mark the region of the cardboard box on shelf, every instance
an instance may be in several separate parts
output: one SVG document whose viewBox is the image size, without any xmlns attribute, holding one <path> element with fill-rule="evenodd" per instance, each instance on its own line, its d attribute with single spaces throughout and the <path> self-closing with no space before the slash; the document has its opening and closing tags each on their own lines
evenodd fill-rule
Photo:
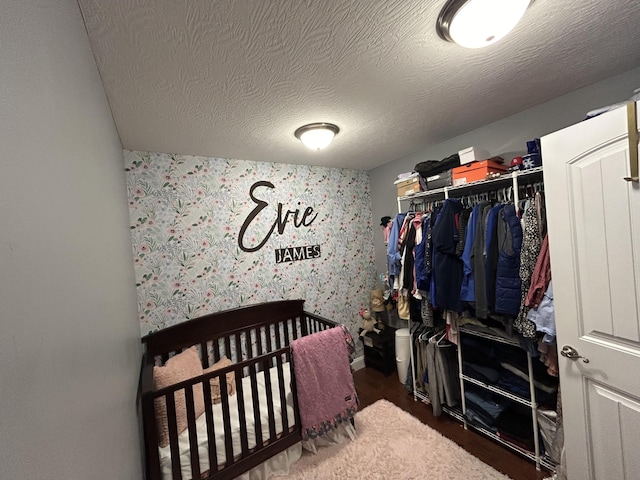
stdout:
<svg viewBox="0 0 640 480">
<path fill-rule="evenodd" d="M 475 162 L 468 164 L 462 165 L 453 169 L 453 185 L 455 186 L 462 185 L 476 181 L 485 180 L 488 173 L 502 173 L 507 172 L 508 168 L 506 165 L 490 160 L 485 160 L 483 161 Z"/>
<path fill-rule="evenodd" d="M 419 179 L 417 175 L 406 179 L 395 182 L 397 189 L 397 196 L 401 197 L 411 195 L 422 191 Z"/>
<path fill-rule="evenodd" d="M 477 147 L 472 146 L 459 151 L 458 153 L 460 158 L 460 166 L 471 162 L 485 160 L 489 158 L 489 153 L 486 151 Z"/>
</svg>

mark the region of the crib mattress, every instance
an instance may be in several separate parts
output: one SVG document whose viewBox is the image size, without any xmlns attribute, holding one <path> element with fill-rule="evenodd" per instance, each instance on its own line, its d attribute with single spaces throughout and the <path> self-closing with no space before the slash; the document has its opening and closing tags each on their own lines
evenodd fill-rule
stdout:
<svg viewBox="0 0 640 480">
<path fill-rule="evenodd" d="M 248 443 L 250 450 L 256 446 L 255 424 L 261 425 L 263 441 L 269 438 L 269 425 L 266 388 L 265 372 L 260 372 L 256 375 L 260 412 L 260 418 L 254 418 L 251 381 L 249 376 L 242 379 L 244 398 L 244 409 L 246 420 Z M 217 460 L 219 465 L 226 463 L 225 439 L 222 404 L 213 404 L 213 413 Z M 208 454 L 207 424 L 206 415 L 202 414 L 196 421 L 196 432 L 198 444 L 200 471 L 204 472 L 210 469 Z M 240 424 L 237 394 L 229 397 L 231 433 L 233 441 L 233 454 L 236 459 L 241 453 Z M 276 434 L 282 433 L 283 427 L 282 422 L 280 394 L 277 368 L 273 367 L 268 371 L 271 381 Z M 178 436 L 178 446 L 182 476 L 183 479 L 191 479 L 191 471 L 189 437 L 188 428 Z M 283 363 L 285 393 L 288 423 L 290 427 L 294 420 L 293 398 L 290 386 L 291 372 L 289 363 Z M 159 448 L 161 472 L 164 479 L 172 479 L 170 446 Z"/>
</svg>

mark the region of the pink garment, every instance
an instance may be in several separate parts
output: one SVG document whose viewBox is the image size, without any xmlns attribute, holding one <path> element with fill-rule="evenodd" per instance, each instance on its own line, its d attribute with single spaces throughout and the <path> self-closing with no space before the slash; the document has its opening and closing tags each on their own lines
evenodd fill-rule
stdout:
<svg viewBox="0 0 640 480">
<path fill-rule="evenodd" d="M 291 341 L 291 348 L 303 439 L 314 438 L 327 432 L 353 417 L 357 410 L 357 397 L 350 366 L 348 349 L 344 331 L 341 327 L 335 327 Z"/>
<path fill-rule="evenodd" d="M 531 282 L 526 299 L 525 305 L 531 308 L 537 308 L 542 300 L 550 282 L 551 276 L 550 255 L 549 250 L 548 235 L 546 235 L 542 243 L 540 251 L 536 263 L 531 279 Z"/>
</svg>

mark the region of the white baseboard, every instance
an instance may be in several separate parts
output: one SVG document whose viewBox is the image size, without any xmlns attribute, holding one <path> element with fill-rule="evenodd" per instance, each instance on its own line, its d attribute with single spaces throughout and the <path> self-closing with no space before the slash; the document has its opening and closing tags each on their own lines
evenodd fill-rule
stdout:
<svg viewBox="0 0 640 480">
<path fill-rule="evenodd" d="M 354 371 L 356 371 L 365 368 L 364 355 L 357 357 L 352 361 L 351 366 Z"/>
</svg>

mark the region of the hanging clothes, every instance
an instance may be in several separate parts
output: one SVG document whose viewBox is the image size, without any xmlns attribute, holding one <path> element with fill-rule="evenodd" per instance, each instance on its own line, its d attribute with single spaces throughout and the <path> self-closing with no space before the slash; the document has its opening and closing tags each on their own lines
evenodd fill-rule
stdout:
<svg viewBox="0 0 640 480">
<path fill-rule="evenodd" d="M 526 305 L 526 299 L 529 289 L 533 272 L 540 252 L 541 244 L 534 200 L 529 199 L 526 203 L 523 218 L 523 242 L 520 259 L 521 298 L 518 316 L 514 322 L 514 326 L 525 338 L 534 338 L 536 333 L 536 328 L 534 323 L 527 319 L 527 314 L 529 309 Z"/>
<path fill-rule="evenodd" d="M 500 212 L 497 232 L 499 256 L 497 268 L 495 293 L 496 297 L 495 306 L 495 312 L 504 314 L 515 315 L 519 313 L 521 295 L 520 258 L 522 243 L 522 230 L 520 222 L 516 215 L 514 205 L 508 205 Z"/>
<path fill-rule="evenodd" d="M 536 330 L 550 336 L 555 338 L 556 334 L 555 311 L 553 297 L 553 293 L 552 282 L 550 281 L 547 289 L 544 294 L 542 299 L 538 306 L 529 310 L 527 317 L 530 320 L 536 325 Z"/>
<path fill-rule="evenodd" d="M 412 217 L 408 217 L 405 222 L 406 228 L 406 235 L 404 241 L 402 257 L 401 279 L 399 289 L 405 289 L 409 291 L 413 290 L 414 284 L 414 263 L 415 259 L 414 254 L 414 248 L 416 244 L 416 236 L 417 232 L 415 226 L 417 215 Z"/>
<path fill-rule="evenodd" d="M 426 351 L 427 361 L 428 395 L 432 405 L 434 417 L 442 414 L 442 405 L 445 404 L 450 407 L 457 405 L 460 399 L 460 387 L 458 379 L 458 364 L 456 351 L 454 347 L 443 339 L 444 333 L 440 333 L 431 337 L 428 342 Z"/>
<path fill-rule="evenodd" d="M 487 218 L 492 206 L 486 202 L 482 202 L 479 206 L 479 214 L 476 220 L 476 233 L 472 257 L 472 262 L 474 273 L 474 289 L 476 318 L 487 318 L 488 314 L 487 298 L 486 293 L 486 280 L 484 250 L 486 233 Z"/>
<path fill-rule="evenodd" d="M 499 254 L 498 247 L 498 238 L 497 233 L 499 213 L 504 209 L 504 205 L 499 204 L 492 207 L 487 217 L 487 226 L 486 228 L 484 253 L 485 261 L 486 291 L 487 307 L 487 313 L 494 313 L 496 293 L 496 280 Z"/>
<path fill-rule="evenodd" d="M 425 326 L 430 327 L 434 327 L 434 314 L 430 299 L 429 291 L 430 285 L 430 273 L 427 272 L 427 258 L 431 255 L 430 236 L 431 213 L 427 212 L 422 215 L 421 229 L 420 233 L 421 239 L 414 249 L 415 255 L 415 265 L 414 263 L 416 289 L 412 296 L 420 301 L 420 319 Z"/>
<path fill-rule="evenodd" d="M 398 239 L 398 250 L 400 257 L 400 270 L 398 274 L 395 278 L 393 288 L 401 292 L 405 296 L 407 296 L 409 287 L 405 286 L 405 259 L 407 248 L 407 243 L 413 243 L 414 239 L 414 232 L 411 232 L 411 224 L 416 212 L 408 212 L 400 228 Z"/>
<path fill-rule="evenodd" d="M 530 287 L 528 291 L 525 303 L 529 308 L 536 308 L 542 300 L 551 280 L 551 272 L 549 248 L 548 235 L 544 237 L 544 238 L 532 276 Z"/>
<path fill-rule="evenodd" d="M 473 252 L 477 226 L 477 220 L 480 209 L 480 204 L 474 206 L 470 215 L 467 228 L 464 249 L 461 258 L 463 262 L 463 281 L 461 287 L 460 297 L 463 302 L 471 302 L 475 301 L 475 289 L 474 274 L 472 260 Z"/>
<path fill-rule="evenodd" d="M 469 224 L 471 217 L 472 209 L 466 208 L 462 210 L 459 216 L 458 225 L 458 242 L 455 253 L 457 256 L 461 256 L 465 250 L 466 240 L 466 234 Z"/>
<path fill-rule="evenodd" d="M 427 246 L 429 237 L 431 213 L 425 213 L 422 217 L 421 228 L 421 241 L 416 244 L 415 251 L 415 274 L 416 286 L 418 290 L 425 292 L 429 290 L 429 283 L 430 279 L 425 266 L 425 256 L 430 250 Z"/>
<path fill-rule="evenodd" d="M 393 289 L 394 279 L 400 274 L 401 260 L 398 245 L 399 232 L 406 216 L 406 213 L 399 213 L 393 220 L 389 235 L 389 240 L 387 246 L 387 269 L 389 277 L 389 287 Z"/>
<path fill-rule="evenodd" d="M 446 200 L 435 224 L 432 230 L 433 258 L 433 270 L 432 275 L 435 285 L 435 307 L 445 310 L 451 310 L 459 312 L 463 309 L 460 299 L 460 291 L 462 283 L 463 266 L 461 260 L 455 253 L 458 240 L 457 217 L 462 210 L 462 206 L 459 200 L 450 198 Z"/>
</svg>

